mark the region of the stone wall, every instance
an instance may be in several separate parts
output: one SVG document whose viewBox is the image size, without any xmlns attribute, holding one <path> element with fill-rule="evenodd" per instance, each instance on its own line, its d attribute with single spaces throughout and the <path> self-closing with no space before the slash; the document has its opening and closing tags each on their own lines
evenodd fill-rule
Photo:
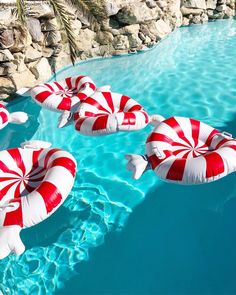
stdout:
<svg viewBox="0 0 236 295">
<path fill-rule="evenodd" d="M 235 12 L 235 0 L 105 0 L 104 9 L 106 17 L 102 19 L 95 25 L 90 23 L 89 19 L 78 10 L 69 8 L 77 44 L 81 54 L 78 60 L 99 56 L 103 57 L 136 52 L 151 47 L 177 27 L 194 23 L 202 23 L 212 20 L 232 17 Z M 46 4 L 39 3 L 30 7 L 27 12 L 27 30 L 16 19 L 14 5 L 0 4 L 0 98 L 4 99 L 9 97 L 18 89 L 22 87 L 30 87 L 49 78 L 54 71 L 70 63 L 68 44 L 66 42 L 66 34 L 53 12 L 52 8 Z"/>
</svg>

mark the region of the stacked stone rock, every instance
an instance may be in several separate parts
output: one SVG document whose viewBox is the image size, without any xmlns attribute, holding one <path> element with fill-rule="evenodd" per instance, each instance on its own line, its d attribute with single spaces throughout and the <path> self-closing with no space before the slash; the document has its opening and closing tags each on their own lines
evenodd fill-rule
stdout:
<svg viewBox="0 0 236 295">
<path fill-rule="evenodd" d="M 81 12 L 68 7 L 68 13 L 70 14 L 77 45 L 81 54 L 78 59 L 85 59 L 97 56 L 106 56 L 124 54 L 141 50 L 151 47 L 177 27 L 194 23 L 203 23 L 209 20 L 232 17 L 235 12 L 235 0 L 181 0 L 147 0 L 104 0 L 104 9 L 106 17 L 99 20 L 96 26 L 92 25 L 89 21 Z M 1 99 L 7 98 L 21 87 L 30 87 L 49 78 L 52 72 L 70 63 L 69 51 L 65 32 L 56 18 L 51 7 L 46 4 L 36 3 L 27 10 L 27 30 L 17 21 L 14 12 L 14 6 L 7 1 L 2 0 L 0 6 L 0 95 Z"/>
<path fill-rule="evenodd" d="M 192 23 L 204 23 L 210 20 L 220 19 L 233 17 L 235 14 L 235 1 L 233 0 L 184 0 L 181 7 L 181 11 L 183 15 L 183 25 L 188 25 Z"/>
</svg>

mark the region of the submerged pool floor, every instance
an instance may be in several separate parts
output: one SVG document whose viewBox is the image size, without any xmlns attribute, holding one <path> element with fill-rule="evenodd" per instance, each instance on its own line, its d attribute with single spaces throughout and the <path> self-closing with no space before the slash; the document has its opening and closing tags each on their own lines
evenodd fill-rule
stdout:
<svg viewBox="0 0 236 295">
<path fill-rule="evenodd" d="M 6 294 L 146 294 L 236 294 L 236 175 L 231 175 L 214 183 L 198 186 L 183 186 L 162 182 L 150 171 L 137 181 L 132 180 L 125 167 L 126 163 L 124 156 L 128 153 L 143 153 L 146 139 L 152 127 L 134 133 L 121 133 L 103 137 L 85 137 L 75 132 L 73 126 L 60 130 L 56 127 L 58 114 L 42 109 L 28 98 L 11 105 L 10 111 L 23 110 L 30 114 L 29 122 L 21 126 L 8 125 L 1 133 L 1 148 L 16 147 L 24 140 L 35 139 L 50 141 L 55 146 L 69 151 L 74 155 L 78 163 L 77 177 L 73 190 L 62 207 L 49 219 L 37 226 L 22 231 L 22 238 L 28 250 L 20 257 L 12 256 L 0 262 L 0 289 Z M 236 136 L 236 60 L 235 56 L 236 34 L 236 20 L 225 20 L 204 25 L 178 29 L 153 49 L 145 53 L 123 57 L 90 61 L 66 68 L 54 77 L 59 80 L 68 76 L 84 74 L 92 77 L 98 86 L 110 84 L 113 91 L 128 95 L 139 101 L 150 114 L 160 114 L 166 117 L 177 115 L 196 118 Z"/>
</svg>

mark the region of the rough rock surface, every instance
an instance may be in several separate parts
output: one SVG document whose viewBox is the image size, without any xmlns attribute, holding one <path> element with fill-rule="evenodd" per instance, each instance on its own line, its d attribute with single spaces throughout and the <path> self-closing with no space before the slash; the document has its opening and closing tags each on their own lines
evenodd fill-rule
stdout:
<svg viewBox="0 0 236 295">
<path fill-rule="evenodd" d="M 234 17 L 236 0 L 103 0 L 103 17 L 97 18 L 95 25 L 87 15 L 77 9 L 67 8 L 74 34 L 75 41 L 78 46 L 79 52 L 78 61 L 96 56 L 107 56 L 123 54 L 139 51 L 153 46 L 157 42 L 166 36 L 177 27 L 189 25 L 193 23 L 203 23 L 211 20 Z M 6 98 L 20 87 L 32 86 L 49 78 L 53 71 L 70 64 L 69 48 L 67 42 L 67 36 L 60 22 L 55 16 L 53 9 L 46 3 L 37 3 L 27 8 L 27 28 L 17 21 L 13 6 L 0 3 L 0 98 Z"/>
</svg>

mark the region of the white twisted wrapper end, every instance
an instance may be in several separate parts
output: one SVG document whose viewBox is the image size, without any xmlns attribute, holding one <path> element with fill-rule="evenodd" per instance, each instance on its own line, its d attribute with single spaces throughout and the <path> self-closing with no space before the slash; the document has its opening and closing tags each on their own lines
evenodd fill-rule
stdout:
<svg viewBox="0 0 236 295">
<path fill-rule="evenodd" d="M 159 115 L 151 115 L 150 118 L 150 124 L 155 127 L 159 125 L 161 122 L 165 120 L 165 118 L 163 116 Z"/>
<path fill-rule="evenodd" d="M 126 160 L 128 160 L 128 162 L 126 166 L 128 170 L 132 172 L 132 178 L 136 180 L 140 178 L 144 172 L 148 170 L 149 169 L 148 167 L 149 163 L 146 156 L 144 155 L 140 155 L 130 154 L 125 156 Z"/>
<path fill-rule="evenodd" d="M 69 111 L 64 111 L 60 116 L 58 120 L 58 128 L 62 128 L 67 126 L 73 123 L 72 116 L 73 118 L 73 113 Z"/>
<path fill-rule="evenodd" d="M 21 148 L 26 149 L 35 149 L 33 150 L 45 149 L 50 148 L 52 144 L 49 142 L 37 140 L 29 140 L 31 141 L 27 141 L 20 144 Z"/>
<path fill-rule="evenodd" d="M 9 254 L 14 253 L 17 255 L 21 255 L 25 250 L 25 247 L 20 237 L 20 235 L 21 227 L 17 225 L 11 225 L 13 226 L 8 226 L 0 227 L 0 260 L 6 258 Z"/>
<path fill-rule="evenodd" d="M 18 124 L 22 124 L 26 122 L 28 119 L 28 115 L 24 112 L 12 112 L 14 113 L 10 113 L 9 120 L 10 123 Z"/>
</svg>

